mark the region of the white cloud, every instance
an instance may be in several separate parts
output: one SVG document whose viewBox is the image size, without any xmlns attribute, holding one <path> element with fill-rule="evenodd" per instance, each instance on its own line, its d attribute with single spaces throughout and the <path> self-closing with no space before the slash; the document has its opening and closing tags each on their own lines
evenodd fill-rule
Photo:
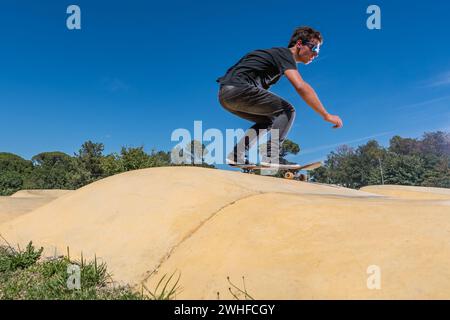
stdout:
<svg viewBox="0 0 450 320">
<path fill-rule="evenodd" d="M 436 87 L 449 86 L 450 84 L 450 71 L 444 72 L 446 73 L 441 74 L 427 83 L 424 87 Z"/>
<path fill-rule="evenodd" d="M 398 107 L 398 109 L 414 108 L 417 107 L 428 105 L 438 102 L 446 100 L 450 98 L 450 96 L 443 96 L 445 97 L 441 97 L 432 99 L 417 103 Z"/>
<path fill-rule="evenodd" d="M 325 150 L 327 150 L 343 145 L 348 145 L 359 142 L 371 139 L 377 137 L 384 136 L 392 133 L 395 131 L 387 131 L 389 132 L 384 132 L 373 135 L 355 139 L 353 140 L 345 141 L 333 144 L 320 146 L 303 150 L 299 151 L 302 155 L 307 154 L 309 154 Z"/>
<path fill-rule="evenodd" d="M 130 86 L 120 79 L 116 77 L 104 77 L 101 82 L 104 89 L 105 89 L 111 92 L 124 91 L 129 90 Z"/>
</svg>

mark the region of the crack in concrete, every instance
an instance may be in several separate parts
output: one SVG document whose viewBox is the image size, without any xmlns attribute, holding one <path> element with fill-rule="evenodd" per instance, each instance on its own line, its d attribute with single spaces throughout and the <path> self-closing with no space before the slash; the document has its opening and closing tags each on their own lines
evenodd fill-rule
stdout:
<svg viewBox="0 0 450 320">
<path fill-rule="evenodd" d="M 230 206 L 236 204 L 236 203 L 249 198 L 265 194 L 279 194 L 297 196 L 323 196 L 323 195 L 312 193 L 298 194 L 300 193 L 285 191 L 287 192 L 277 191 L 272 191 L 266 192 L 254 190 L 249 190 L 252 194 L 246 196 L 235 200 L 224 205 L 214 212 L 208 217 L 199 223 L 199 225 L 187 233 L 180 241 L 170 248 L 167 254 L 162 257 L 155 268 L 151 271 L 146 271 L 144 278 L 140 283 L 143 284 L 152 276 L 157 274 L 159 269 L 165 261 L 167 261 L 177 248 L 188 239 L 191 237 L 202 227 L 220 212 Z M 341 198 L 349 198 L 341 195 L 332 194 L 326 194 L 326 196 Z M 350 197 L 353 198 L 359 198 L 361 197 Z M 362 198 L 368 197 L 366 196 Z"/>
<path fill-rule="evenodd" d="M 152 275 L 156 275 L 158 271 L 164 262 L 168 260 L 175 250 L 184 242 L 193 236 L 198 230 L 219 213 L 223 210 L 230 206 L 234 205 L 234 204 L 243 200 L 264 194 L 267 192 L 257 192 L 252 194 L 251 194 L 233 201 L 224 205 L 214 212 L 208 217 L 205 220 L 201 221 L 199 225 L 185 235 L 178 243 L 171 247 L 168 253 L 161 259 L 156 267 L 152 271 L 148 271 L 147 274 L 141 282 L 143 285 Z"/>
</svg>

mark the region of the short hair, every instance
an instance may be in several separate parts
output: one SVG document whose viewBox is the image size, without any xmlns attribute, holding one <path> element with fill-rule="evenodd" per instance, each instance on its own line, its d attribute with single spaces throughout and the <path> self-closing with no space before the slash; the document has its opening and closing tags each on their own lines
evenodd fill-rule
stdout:
<svg viewBox="0 0 450 320">
<path fill-rule="evenodd" d="M 323 40 L 322 36 L 320 32 L 310 27 L 306 26 L 302 26 L 295 29 L 292 35 L 288 46 L 289 48 L 295 46 L 295 44 L 299 41 L 297 40 L 302 40 L 302 42 L 306 41 L 310 41 L 313 39 L 317 39 L 322 45 L 323 41 Z"/>
</svg>

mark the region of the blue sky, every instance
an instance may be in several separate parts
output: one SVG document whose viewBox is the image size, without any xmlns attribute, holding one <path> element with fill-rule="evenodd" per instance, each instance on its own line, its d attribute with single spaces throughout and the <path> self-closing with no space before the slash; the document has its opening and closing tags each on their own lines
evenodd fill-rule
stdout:
<svg viewBox="0 0 450 320">
<path fill-rule="evenodd" d="M 153 148 L 168 151 L 177 143 L 170 141 L 171 132 L 179 127 L 193 130 L 193 120 L 202 120 L 204 129 L 248 128 L 251 124 L 226 112 L 218 103 L 216 78 L 220 76 L 245 53 L 254 49 L 286 46 L 293 29 L 301 25 L 309 25 L 321 31 L 324 37 L 319 59 L 307 66 L 299 65 L 299 71 L 314 88 L 330 113 L 339 114 L 345 123 L 342 129 L 334 130 L 303 102 L 285 78 L 270 89 L 293 104 L 297 111 L 296 121 L 288 138 L 300 144 L 303 152 L 289 160 L 304 162 L 322 159 L 338 145 L 346 143 L 353 146 L 365 143 L 372 137 L 385 145 L 394 134 L 417 138 L 425 131 L 450 130 L 450 44 L 448 40 L 450 3 L 446 1 L 413 2 L 393 0 L 372 2 L 359 0 L 351 1 L 232 0 L 228 1 L 96 1 L 75 0 L 71 2 L 43 0 L 38 1 L 6 0 L 1 3 L 0 18 L 0 115 L 0 151 L 15 153 L 27 159 L 40 152 L 58 150 L 72 155 L 86 139 L 105 143 L 105 153 L 118 152 L 121 146 L 143 146 L 147 152 Z M 381 7 L 382 30 L 369 30 L 366 26 L 366 9 L 372 3 Z M 71 31 L 66 28 L 66 8 L 71 4 L 80 5 L 82 29 Z"/>
</svg>

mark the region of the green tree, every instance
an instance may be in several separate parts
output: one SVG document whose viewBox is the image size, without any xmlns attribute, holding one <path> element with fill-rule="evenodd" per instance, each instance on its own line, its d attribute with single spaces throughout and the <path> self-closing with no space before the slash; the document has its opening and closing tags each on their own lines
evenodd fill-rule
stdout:
<svg viewBox="0 0 450 320">
<path fill-rule="evenodd" d="M 30 175 L 33 169 L 33 165 L 31 161 L 24 159 L 17 155 L 10 153 L 0 153 L 0 195 L 7 196 L 12 194 L 21 189 L 25 188 L 29 185 L 29 181 Z"/>
<path fill-rule="evenodd" d="M 329 170 L 326 166 L 322 166 L 318 168 L 311 171 L 310 172 L 310 181 L 322 183 L 332 184 L 331 180 L 333 179 L 329 176 Z"/>
<path fill-rule="evenodd" d="M 34 188 L 41 189 L 76 189 L 84 185 L 87 180 L 88 180 L 89 174 L 79 163 L 76 158 L 74 158 L 62 152 L 44 152 L 32 157 L 32 161 L 34 165 L 34 169 L 31 176 L 31 182 Z"/>
<path fill-rule="evenodd" d="M 420 173 L 421 171 L 420 181 L 421 181 L 420 185 L 426 186 L 443 187 L 448 187 L 450 184 L 450 134 L 446 132 L 439 131 L 435 132 L 426 132 L 420 140 L 417 139 L 403 138 L 396 136 L 391 139 L 390 144 L 389 151 L 399 155 L 420 157 L 421 164 Z M 410 183 L 410 179 L 406 179 L 401 183 L 405 184 Z M 408 164 L 411 161 L 405 160 Z M 414 179 L 416 184 L 418 179 Z"/>
<path fill-rule="evenodd" d="M 121 159 L 124 170 L 127 171 L 141 169 L 151 167 L 150 156 L 143 150 L 143 146 L 139 147 L 122 147 L 120 155 L 121 155 Z"/>
<path fill-rule="evenodd" d="M 171 161 L 170 152 L 168 152 L 152 150 L 151 154 L 150 155 L 150 165 L 153 167 L 169 166 L 171 165 Z"/>
<path fill-rule="evenodd" d="M 446 156 L 450 156 L 450 133 L 446 133 L 441 131 L 435 132 L 425 132 L 421 141 L 421 153 L 425 155 L 434 155 L 439 157 Z"/>
<path fill-rule="evenodd" d="M 394 153 L 390 153 L 386 159 L 384 167 L 385 171 L 385 184 L 403 185 L 407 185 L 416 186 L 420 185 L 423 180 L 424 168 L 424 161 L 417 155 L 403 155 Z"/>
<path fill-rule="evenodd" d="M 416 139 L 408 138 L 403 138 L 397 135 L 390 139 L 390 144 L 388 150 L 391 152 L 401 155 L 416 155 L 420 154 L 421 150 L 421 142 Z"/>
<path fill-rule="evenodd" d="M 105 177 L 117 174 L 126 171 L 122 160 L 120 155 L 116 153 L 112 153 L 100 159 L 100 165 L 102 169 L 103 175 L 103 177 Z"/>
<path fill-rule="evenodd" d="M 356 170 L 358 163 L 357 155 L 355 153 L 354 149 L 347 145 L 343 145 L 337 148 L 336 153 L 331 153 L 333 154 L 331 158 L 327 159 L 327 165 L 329 165 L 331 171 L 330 176 L 332 179 L 332 183 L 351 188 L 359 188 L 362 184 L 360 180 L 360 173 Z"/>
<path fill-rule="evenodd" d="M 403 138 L 399 136 L 395 136 L 390 140 L 390 144 L 387 150 L 381 146 L 374 140 L 358 147 L 355 152 L 348 148 L 341 148 L 329 154 L 324 166 L 313 171 L 312 176 L 313 181 L 342 185 L 347 187 L 358 188 L 368 185 L 381 184 L 416 185 L 440 187 L 450 187 L 450 134 L 440 131 L 425 133 L 421 139 Z"/>
<path fill-rule="evenodd" d="M 425 171 L 422 183 L 423 186 L 433 187 L 450 188 L 450 162 L 448 158 L 440 158 L 440 163 L 436 164 L 433 171 L 429 170 Z"/>
<path fill-rule="evenodd" d="M 354 149 L 346 145 L 342 145 L 337 148 L 336 151 L 332 151 L 327 157 L 322 168 L 315 169 L 311 173 L 311 178 L 313 181 L 330 184 L 334 184 L 352 188 L 357 188 L 361 186 L 361 173 L 358 169 L 358 159 Z"/>
<path fill-rule="evenodd" d="M 16 172 L 11 171 L 7 171 L 5 172 L 0 172 L 0 195 L 3 196 L 8 196 L 22 189 L 22 187 L 24 183 L 22 176 Z"/>
<path fill-rule="evenodd" d="M 89 173 L 89 177 L 85 184 L 90 183 L 104 176 L 104 172 L 101 163 L 102 162 L 104 146 L 103 143 L 94 143 L 90 140 L 83 143 L 78 153 L 79 154 L 75 153 L 75 155 L 80 162 L 84 169 Z"/>
<path fill-rule="evenodd" d="M 380 184 L 384 184 L 383 162 L 384 162 L 386 155 L 386 151 L 374 140 L 370 140 L 365 144 L 360 146 L 356 149 L 355 156 L 354 170 L 359 176 L 357 179 L 356 177 L 358 188 L 369 185 Z"/>
<path fill-rule="evenodd" d="M 281 147 L 280 154 L 280 163 L 284 163 L 289 164 L 290 162 L 285 159 L 288 155 L 295 155 L 299 153 L 300 149 L 299 145 L 291 140 L 287 139 L 286 138 Z"/>
</svg>

